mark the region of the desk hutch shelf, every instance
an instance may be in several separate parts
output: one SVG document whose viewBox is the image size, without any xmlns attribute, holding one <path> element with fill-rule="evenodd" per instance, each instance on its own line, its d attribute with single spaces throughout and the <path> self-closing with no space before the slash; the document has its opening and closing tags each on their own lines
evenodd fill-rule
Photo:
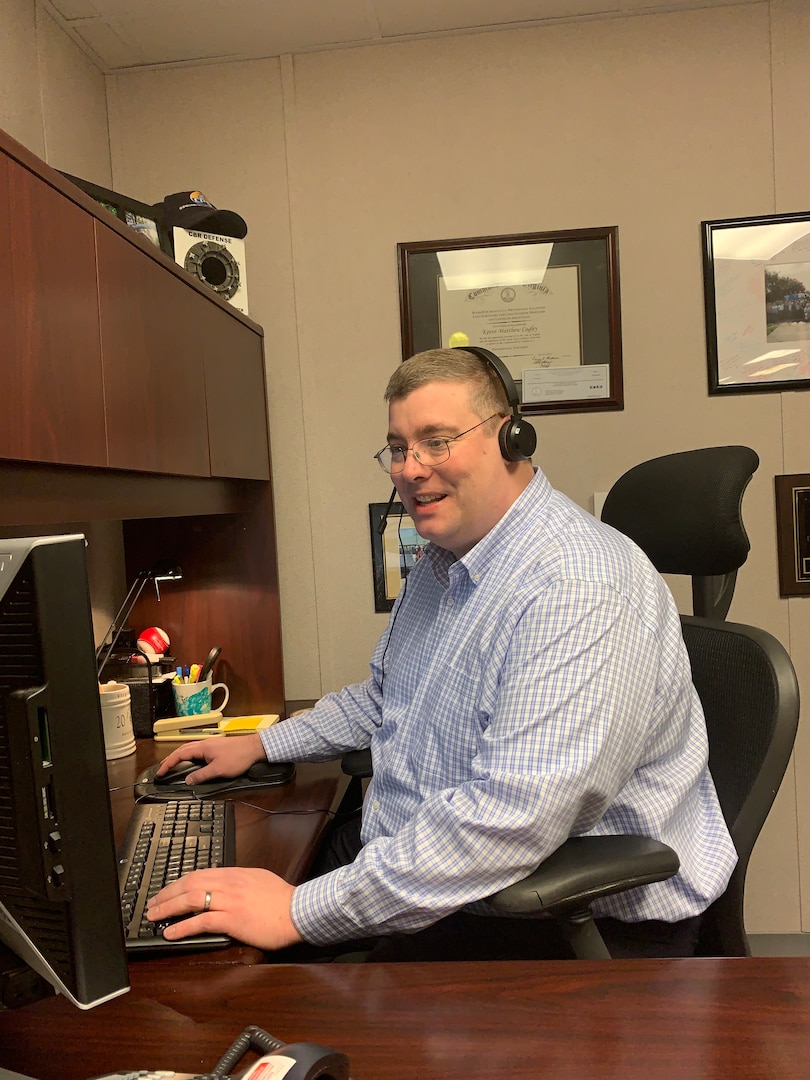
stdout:
<svg viewBox="0 0 810 1080">
<path fill-rule="evenodd" d="M 68 531 L 71 522 L 122 521 L 127 580 L 162 557 L 176 560 L 184 569 L 184 581 L 162 591 L 160 607 L 145 593 L 132 616 L 136 624 L 159 621 L 188 658 L 204 657 L 214 643 L 224 647 L 218 673 L 230 683 L 230 712 L 284 712 L 280 618 L 262 328 L 223 302 L 151 244 L 9 136 L 0 132 L 0 470 L 0 528 L 23 535 L 26 529 Z"/>
</svg>

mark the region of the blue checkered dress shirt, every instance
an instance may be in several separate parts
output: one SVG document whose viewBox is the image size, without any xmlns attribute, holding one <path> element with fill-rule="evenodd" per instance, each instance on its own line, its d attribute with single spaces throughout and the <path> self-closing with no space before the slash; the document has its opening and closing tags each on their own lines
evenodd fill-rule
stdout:
<svg viewBox="0 0 810 1080">
<path fill-rule="evenodd" d="M 321 945 L 367 935 L 419 929 L 465 906 L 486 914 L 484 898 L 529 874 L 570 835 L 634 833 L 657 838 L 673 847 L 682 861 L 677 877 L 599 901 L 594 912 L 631 922 L 648 919 L 676 921 L 698 914 L 723 891 L 737 859 L 707 769 L 707 737 L 674 603 L 661 577 L 634 543 L 591 516 L 551 487 L 541 471 L 491 532 L 460 560 L 432 544 L 411 572 L 373 656 L 370 679 L 323 698 L 313 710 L 260 733 L 269 760 L 326 760 L 351 749 L 370 746 L 374 770 L 363 808 L 362 850 L 354 863 L 295 888 L 291 917 L 304 939 Z"/>
</svg>

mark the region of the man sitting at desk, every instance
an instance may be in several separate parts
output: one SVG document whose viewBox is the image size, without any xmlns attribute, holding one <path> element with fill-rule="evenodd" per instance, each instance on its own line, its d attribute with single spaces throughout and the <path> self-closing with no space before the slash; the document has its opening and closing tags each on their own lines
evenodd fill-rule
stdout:
<svg viewBox="0 0 810 1080">
<path fill-rule="evenodd" d="M 694 950 L 700 915 L 724 889 L 737 859 L 707 767 L 707 737 L 674 603 L 661 577 L 634 543 L 568 501 L 509 442 L 510 413 L 502 382 L 489 363 L 462 349 L 422 352 L 398 367 L 385 390 L 390 412 L 387 444 L 377 456 L 428 546 L 406 580 L 371 660 L 370 678 L 323 698 L 311 711 L 256 734 L 187 744 L 166 757 L 164 770 L 183 758 L 204 759 L 194 782 L 239 775 L 257 760 L 324 760 L 370 746 L 374 769 L 363 806 L 362 831 L 349 823 L 333 836 L 333 869 L 295 887 L 266 870 L 234 868 L 197 871 L 168 886 L 152 900 L 151 919 L 200 912 L 164 930 L 167 938 L 215 930 L 270 951 L 304 941 L 316 946 L 382 938 L 374 955 L 387 959 L 567 955 L 550 920 L 501 918 L 488 911 L 484 898 L 528 875 L 570 835 L 636 833 L 656 838 L 676 849 L 682 866 L 674 878 L 600 900 L 593 908 L 613 955 L 687 955 Z"/>
</svg>

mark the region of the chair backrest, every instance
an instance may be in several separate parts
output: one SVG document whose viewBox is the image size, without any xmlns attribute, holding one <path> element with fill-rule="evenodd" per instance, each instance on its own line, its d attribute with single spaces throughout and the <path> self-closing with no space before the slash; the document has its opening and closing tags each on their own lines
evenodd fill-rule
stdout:
<svg viewBox="0 0 810 1080">
<path fill-rule="evenodd" d="M 744 886 L 749 857 L 782 781 L 794 744 L 799 716 L 799 690 L 793 665 L 785 649 L 772 635 L 754 627 L 682 615 L 683 634 L 691 664 L 693 680 L 704 709 L 709 741 L 709 764 L 724 816 L 740 859 L 726 891 L 706 913 L 700 951 L 708 955 L 751 955 L 742 919 Z"/>
<path fill-rule="evenodd" d="M 747 446 L 719 446 L 665 455 L 637 465 L 618 479 L 605 499 L 601 519 L 636 541 L 661 573 L 688 575 L 692 580 L 694 615 L 724 619 L 730 605 L 738 568 L 746 561 L 750 546 L 740 513 L 743 494 L 760 461 L 756 453 Z"/>
</svg>

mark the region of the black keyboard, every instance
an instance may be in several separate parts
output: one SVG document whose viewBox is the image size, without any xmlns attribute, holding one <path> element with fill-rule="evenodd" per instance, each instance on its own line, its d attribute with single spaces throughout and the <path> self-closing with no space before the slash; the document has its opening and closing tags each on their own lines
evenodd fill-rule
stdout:
<svg viewBox="0 0 810 1080">
<path fill-rule="evenodd" d="M 232 943 L 228 935 L 202 934 L 176 941 L 168 941 L 161 935 L 166 923 L 152 923 L 144 915 L 147 900 L 167 884 L 180 876 L 196 869 L 235 865 L 234 808 L 232 802 L 191 800 L 184 799 L 159 803 L 135 803 L 124 843 L 119 854 L 119 883 L 126 944 L 128 949 L 154 952 L 179 949 L 194 950 L 224 947 Z"/>
</svg>

